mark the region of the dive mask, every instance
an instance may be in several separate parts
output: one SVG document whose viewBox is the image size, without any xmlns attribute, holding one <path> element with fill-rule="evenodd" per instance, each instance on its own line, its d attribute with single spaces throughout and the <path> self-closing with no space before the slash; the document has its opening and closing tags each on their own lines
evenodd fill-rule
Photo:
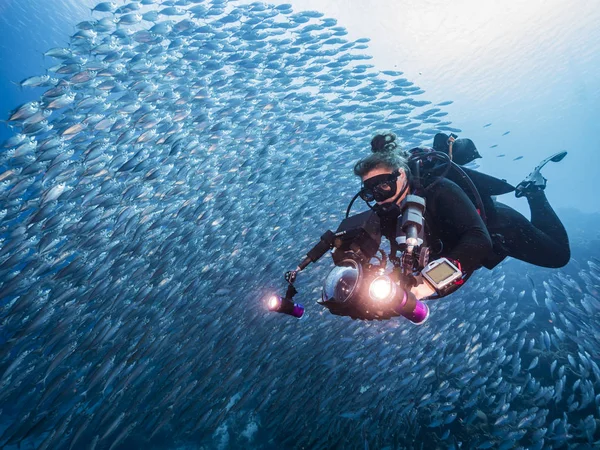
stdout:
<svg viewBox="0 0 600 450">
<path fill-rule="evenodd" d="M 395 196 L 397 188 L 396 189 L 397 183 L 396 182 L 399 176 L 399 171 L 396 170 L 392 173 L 379 175 L 369 178 L 364 181 L 360 193 L 360 197 L 366 202 L 376 201 L 377 202 L 382 202 Z"/>
</svg>

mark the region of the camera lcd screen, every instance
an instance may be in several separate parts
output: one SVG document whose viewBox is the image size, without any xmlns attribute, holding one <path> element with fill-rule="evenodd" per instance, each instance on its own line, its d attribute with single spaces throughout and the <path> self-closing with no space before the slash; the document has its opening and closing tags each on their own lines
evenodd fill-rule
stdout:
<svg viewBox="0 0 600 450">
<path fill-rule="evenodd" d="M 427 275 L 437 284 L 439 284 L 445 280 L 449 278 L 456 273 L 455 269 L 451 267 L 448 263 L 443 262 L 438 265 L 432 269 L 427 272 Z"/>
</svg>

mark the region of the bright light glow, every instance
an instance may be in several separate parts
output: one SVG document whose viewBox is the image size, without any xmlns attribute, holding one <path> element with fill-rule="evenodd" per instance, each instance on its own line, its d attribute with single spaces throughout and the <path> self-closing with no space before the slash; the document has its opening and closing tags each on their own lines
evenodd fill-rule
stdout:
<svg viewBox="0 0 600 450">
<path fill-rule="evenodd" d="M 274 295 L 269 298 L 269 299 L 267 303 L 269 310 L 273 311 L 278 310 L 281 304 L 281 300 L 278 296 Z"/>
<path fill-rule="evenodd" d="M 389 300 L 390 295 L 392 291 L 392 285 L 391 280 L 387 277 L 379 277 L 372 281 L 370 286 L 369 293 L 372 299 L 378 301 L 385 300 Z"/>
</svg>

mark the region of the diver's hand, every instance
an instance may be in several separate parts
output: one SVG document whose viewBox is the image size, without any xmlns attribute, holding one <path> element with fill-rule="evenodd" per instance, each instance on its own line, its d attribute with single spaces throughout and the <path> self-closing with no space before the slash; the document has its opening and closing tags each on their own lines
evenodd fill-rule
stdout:
<svg viewBox="0 0 600 450">
<path fill-rule="evenodd" d="M 418 284 L 410 289 L 411 293 L 419 300 L 429 297 L 437 292 L 419 275 L 417 278 Z"/>
</svg>

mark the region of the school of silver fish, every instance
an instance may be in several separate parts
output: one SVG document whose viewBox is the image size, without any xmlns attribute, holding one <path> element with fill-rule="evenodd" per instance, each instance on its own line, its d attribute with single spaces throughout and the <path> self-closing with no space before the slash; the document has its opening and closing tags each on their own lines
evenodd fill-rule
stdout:
<svg viewBox="0 0 600 450">
<path fill-rule="evenodd" d="M 127 3 L 100 2 L 64 48 L 52 48 L 44 54 L 56 63 L 46 73 L 21 80 L 21 87 L 47 88 L 39 99 L 16 108 L 7 119 L 16 132 L 2 146 L 0 157 L 0 447 L 8 449 L 233 448 L 376 448 L 383 449 L 438 448 L 508 449 L 591 448 L 600 445 L 600 323 L 593 318 L 600 312 L 600 261 L 591 259 L 573 277 L 560 270 L 523 287 L 522 274 L 507 275 L 505 264 L 476 276 L 456 295 L 431 305 L 432 317 L 420 328 L 401 320 L 369 323 L 329 315 L 315 303 L 320 285 L 317 266 L 299 281 L 308 314 L 300 321 L 266 312 L 262 300 L 272 287 L 281 287 L 282 272 L 295 266 L 326 229 L 335 229 L 358 185 L 351 166 L 368 152 L 369 139 L 380 130 L 393 130 L 405 146 L 429 143 L 437 132 L 457 132 L 438 105 L 415 98 L 424 92 L 396 71 L 379 71 L 367 60 L 367 38 L 349 40 L 345 29 L 316 11 L 293 12 L 292 6 L 237 1 L 144 0 Z"/>
</svg>

